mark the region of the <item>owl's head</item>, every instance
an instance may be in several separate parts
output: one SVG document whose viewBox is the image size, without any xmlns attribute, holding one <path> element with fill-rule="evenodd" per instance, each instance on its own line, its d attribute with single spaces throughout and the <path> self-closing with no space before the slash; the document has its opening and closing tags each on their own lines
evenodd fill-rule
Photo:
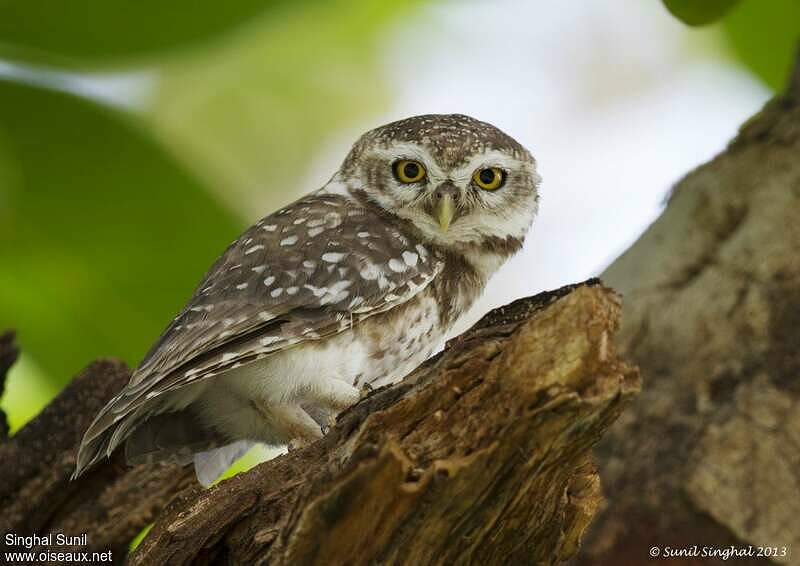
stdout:
<svg viewBox="0 0 800 566">
<path fill-rule="evenodd" d="M 422 238 L 437 245 L 462 251 L 481 247 L 493 249 L 508 246 L 512 252 L 520 247 L 537 211 L 539 178 L 532 155 L 511 137 L 490 124 L 462 115 L 422 115 L 391 123 L 368 132 L 357 141 L 336 178 L 352 195 L 408 222 L 416 228 Z"/>
</svg>

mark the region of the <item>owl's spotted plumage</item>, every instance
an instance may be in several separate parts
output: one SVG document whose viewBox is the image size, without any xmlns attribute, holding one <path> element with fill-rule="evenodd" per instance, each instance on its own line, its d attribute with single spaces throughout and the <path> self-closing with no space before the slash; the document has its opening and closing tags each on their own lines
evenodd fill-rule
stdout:
<svg viewBox="0 0 800 566">
<path fill-rule="evenodd" d="M 522 146 L 493 126 L 462 115 L 429 115 L 405 119 L 368 132 L 357 141 L 341 168 L 325 186 L 257 222 L 232 244 L 210 269 L 183 311 L 174 319 L 134 373 L 128 385 L 100 413 L 86 433 L 78 454 L 77 474 L 124 442 L 129 462 L 170 459 L 195 463 L 199 479 L 208 484 L 233 458 L 254 442 L 275 444 L 316 439 L 329 418 L 358 399 L 361 387 L 396 382 L 433 352 L 455 321 L 477 299 L 490 275 L 521 246 L 537 209 L 538 181 L 533 158 Z"/>
</svg>

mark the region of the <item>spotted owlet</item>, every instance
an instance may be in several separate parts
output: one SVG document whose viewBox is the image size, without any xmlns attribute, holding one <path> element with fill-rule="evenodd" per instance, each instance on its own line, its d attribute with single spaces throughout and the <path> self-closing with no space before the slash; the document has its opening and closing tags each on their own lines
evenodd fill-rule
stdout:
<svg viewBox="0 0 800 566">
<path fill-rule="evenodd" d="M 320 189 L 263 218 L 241 235 L 214 263 L 186 305 L 147 354 L 124 389 L 103 408 L 85 434 L 78 453 L 76 476 L 124 442 L 128 462 L 168 460 L 194 463 L 199 481 L 208 484 L 255 441 L 273 445 L 316 440 L 331 417 L 359 399 L 362 388 L 396 382 L 432 354 L 454 323 L 480 295 L 489 277 L 522 245 L 537 210 L 539 180 L 531 154 L 511 137 L 489 124 L 461 115 L 424 115 L 401 120 L 365 133 L 355 144 L 338 172 Z"/>
</svg>

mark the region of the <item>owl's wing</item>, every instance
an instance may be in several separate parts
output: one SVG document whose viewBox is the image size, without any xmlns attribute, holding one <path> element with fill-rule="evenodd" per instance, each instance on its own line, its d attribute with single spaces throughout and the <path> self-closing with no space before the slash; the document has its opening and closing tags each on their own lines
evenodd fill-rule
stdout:
<svg viewBox="0 0 800 566">
<path fill-rule="evenodd" d="M 305 198 L 259 221 L 232 244 L 211 268 L 182 312 L 174 319 L 134 373 L 128 385 L 99 414 L 84 437 L 81 449 L 114 427 L 118 429 L 106 450 L 110 452 L 128 433 L 127 417 L 160 395 L 301 343 L 334 335 L 371 316 L 386 311 L 410 299 L 429 284 L 443 268 L 442 263 L 420 245 L 416 245 L 377 212 L 357 206 L 342 196 L 317 194 Z"/>
</svg>

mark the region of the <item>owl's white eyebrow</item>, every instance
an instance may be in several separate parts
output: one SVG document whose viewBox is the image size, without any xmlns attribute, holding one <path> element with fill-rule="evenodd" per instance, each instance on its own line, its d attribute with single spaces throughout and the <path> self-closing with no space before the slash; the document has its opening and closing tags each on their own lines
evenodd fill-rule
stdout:
<svg viewBox="0 0 800 566">
<path fill-rule="evenodd" d="M 411 142 L 399 142 L 393 144 L 387 148 L 379 148 L 375 150 L 374 154 L 389 162 L 393 162 L 400 159 L 412 159 L 421 162 L 427 168 L 429 176 L 436 178 L 442 178 L 445 174 L 438 166 L 432 156 L 424 146 Z"/>
<path fill-rule="evenodd" d="M 430 154 L 422 145 L 411 142 L 397 142 L 392 144 L 387 148 L 378 148 L 374 151 L 378 156 L 389 158 L 413 158 L 422 161 L 430 159 Z"/>
<path fill-rule="evenodd" d="M 477 154 L 472 157 L 465 166 L 459 168 L 452 173 L 453 178 L 460 179 L 470 178 L 475 170 L 479 168 L 498 167 L 507 171 L 525 168 L 525 163 L 505 153 L 496 150 L 492 150 L 485 153 Z"/>
</svg>

